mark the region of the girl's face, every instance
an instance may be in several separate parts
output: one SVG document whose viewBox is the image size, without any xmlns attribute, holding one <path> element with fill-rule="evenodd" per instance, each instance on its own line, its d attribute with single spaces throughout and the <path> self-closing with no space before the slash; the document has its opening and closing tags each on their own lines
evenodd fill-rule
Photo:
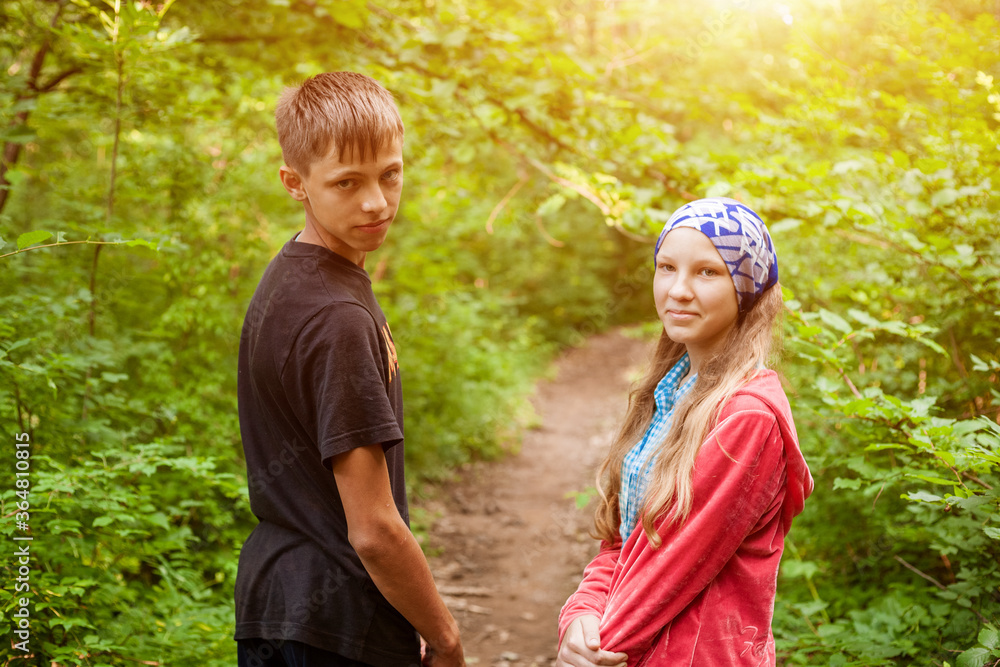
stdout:
<svg viewBox="0 0 1000 667">
<path fill-rule="evenodd" d="M 709 238 L 696 229 L 680 227 L 669 232 L 665 238 L 656 257 L 656 267 L 653 284 L 655 306 L 666 333 L 671 340 L 685 345 L 693 361 L 708 358 L 723 342 L 738 316 L 738 301 L 735 287 L 726 264 Z"/>
</svg>

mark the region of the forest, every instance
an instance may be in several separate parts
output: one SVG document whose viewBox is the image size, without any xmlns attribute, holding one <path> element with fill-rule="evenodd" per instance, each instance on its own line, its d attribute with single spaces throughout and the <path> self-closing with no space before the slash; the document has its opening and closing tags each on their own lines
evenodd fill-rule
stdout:
<svg viewBox="0 0 1000 667">
<path fill-rule="evenodd" d="M 281 188 L 273 111 L 282 89 L 321 71 L 354 70 L 373 76 L 395 94 L 405 125 L 406 186 L 393 232 L 367 266 L 394 332 L 405 379 L 407 461 L 411 498 L 428 494 L 460 464 L 509 455 L 532 419 L 528 393 L 556 354 L 616 325 L 655 322 L 650 290 L 654 236 L 673 210 L 696 197 L 727 196 L 746 202 L 766 220 L 777 246 L 786 307 L 780 360 L 802 447 L 818 486 L 786 542 L 773 623 L 780 665 L 1000 665 L 1000 197 L 1000 2 L 991 0 L 507 0 L 4 0 L 0 7 L 0 426 L 4 456 L 0 508 L 3 540 L 0 665 L 235 665 L 232 598 L 238 550 L 255 521 L 249 509 L 236 406 L 236 357 L 245 309 L 267 261 L 301 226 L 301 211 Z M 18 548 L 31 549 L 30 586 L 18 589 Z M 30 609 L 30 652 L 16 648 L 21 609 Z"/>
</svg>

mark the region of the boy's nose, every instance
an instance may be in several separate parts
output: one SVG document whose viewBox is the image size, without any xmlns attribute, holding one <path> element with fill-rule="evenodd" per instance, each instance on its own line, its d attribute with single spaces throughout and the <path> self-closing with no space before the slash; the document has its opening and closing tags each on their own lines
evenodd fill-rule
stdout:
<svg viewBox="0 0 1000 667">
<path fill-rule="evenodd" d="M 362 204 L 362 210 L 367 213 L 374 213 L 381 212 L 387 206 L 387 202 L 380 188 L 374 188 L 365 193 L 365 199 Z"/>
</svg>

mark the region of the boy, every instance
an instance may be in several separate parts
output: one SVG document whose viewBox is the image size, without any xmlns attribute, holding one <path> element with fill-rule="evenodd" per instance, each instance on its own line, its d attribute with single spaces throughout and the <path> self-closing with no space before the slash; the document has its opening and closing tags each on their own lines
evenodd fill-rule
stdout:
<svg viewBox="0 0 1000 667">
<path fill-rule="evenodd" d="M 238 395 L 241 432 L 247 465 L 251 508 L 259 521 L 241 550 L 236 586 L 236 633 L 240 666 L 420 665 L 420 634 L 427 642 L 424 665 L 465 665 L 457 625 L 436 590 L 428 565 L 409 528 L 403 465 L 403 418 L 399 368 L 392 336 L 364 268 L 366 254 L 382 246 L 397 210 L 401 193 L 403 125 L 391 95 L 374 80 L 354 72 L 323 73 L 283 93 L 275 113 L 285 165 L 278 170 L 286 191 L 305 208 L 305 228 L 287 243 L 267 268 L 248 308 L 240 346 Z"/>
</svg>

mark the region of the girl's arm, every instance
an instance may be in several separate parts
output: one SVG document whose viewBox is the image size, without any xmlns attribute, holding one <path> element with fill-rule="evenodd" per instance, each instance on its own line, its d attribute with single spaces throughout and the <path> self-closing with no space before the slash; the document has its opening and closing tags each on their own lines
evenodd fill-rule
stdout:
<svg viewBox="0 0 1000 667">
<path fill-rule="evenodd" d="M 569 626 L 577 617 L 591 615 L 601 618 L 603 615 L 613 574 L 621 552 L 622 540 L 617 536 L 613 544 L 602 540 L 600 552 L 585 569 L 583 578 L 576 592 L 568 598 L 560 613 L 558 626 L 560 646 Z"/>
<path fill-rule="evenodd" d="M 658 532 L 662 539 L 662 545 L 654 551 L 639 525 L 629 542 L 638 539 L 627 552 L 614 591 L 605 605 L 601 631 L 602 649 L 623 652 L 634 658 L 644 655 L 665 627 L 712 583 L 765 514 L 779 511 L 785 483 L 784 445 L 776 417 L 762 401 L 753 397 L 738 396 L 733 399 L 699 451 L 693 475 L 693 502 L 690 514 L 680 527 L 659 523 Z"/>
</svg>

